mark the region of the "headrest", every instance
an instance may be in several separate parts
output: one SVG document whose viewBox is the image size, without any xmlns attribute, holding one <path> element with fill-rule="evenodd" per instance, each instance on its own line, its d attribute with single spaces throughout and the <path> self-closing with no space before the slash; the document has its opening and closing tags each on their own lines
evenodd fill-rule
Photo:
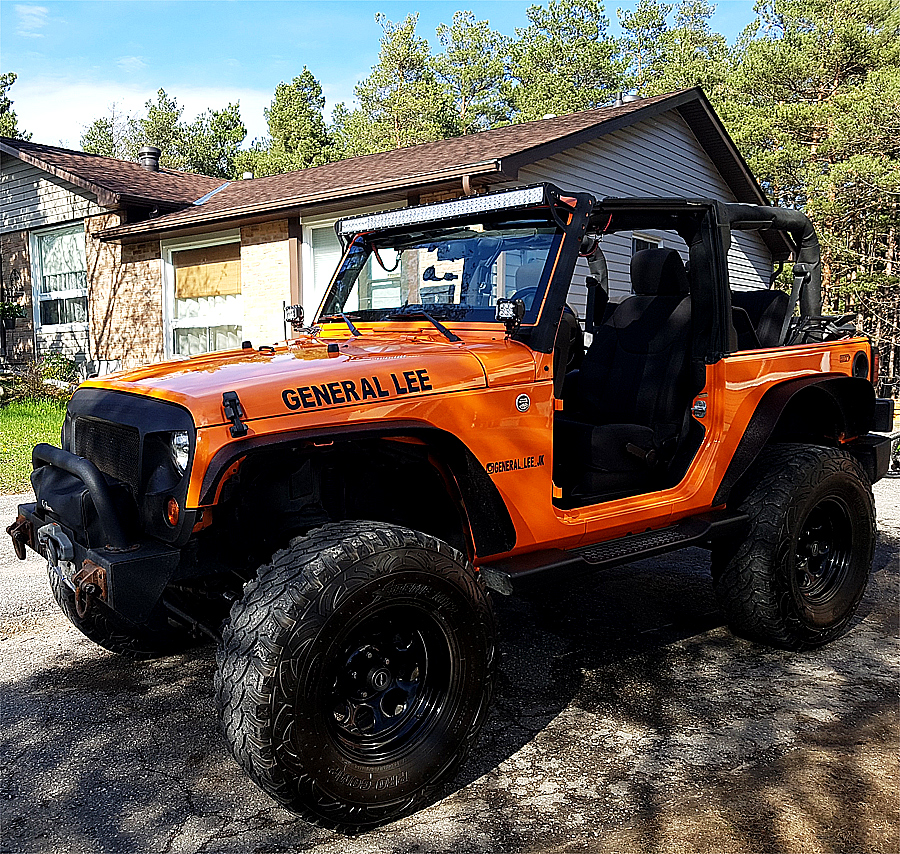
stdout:
<svg viewBox="0 0 900 854">
<path fill-rule="evenodd" d="M 631 259 L 631 281 L 634 294 L 651 296 L 658 295 L 685 295 L 689 293 L 689 285 L 684 264 L 678 251 L 674 249 L 649 249 L 636 252 Z"/>
<path fill-rule="evenodd" d="M 536 260 L 527 263 L 517 268 L 515 272 L 515 287 L 517 291 L 528 288 L 537 287 L 540 283 L 540 279 L 544 264 L 542 261 Z"/>
</svg>

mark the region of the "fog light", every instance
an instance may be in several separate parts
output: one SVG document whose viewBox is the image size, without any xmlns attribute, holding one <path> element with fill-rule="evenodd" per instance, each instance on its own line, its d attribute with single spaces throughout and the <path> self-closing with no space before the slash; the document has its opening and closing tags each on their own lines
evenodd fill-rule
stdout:
<svg viewBox="0 0 900 854">
<path fill-rule="evenodd" d="M 166 508 L 166 519 L 169 525 L 176 528 L 180 518 L 180 507 L 177 500 L 173 497 L 169 497 Z"/>
</svg>

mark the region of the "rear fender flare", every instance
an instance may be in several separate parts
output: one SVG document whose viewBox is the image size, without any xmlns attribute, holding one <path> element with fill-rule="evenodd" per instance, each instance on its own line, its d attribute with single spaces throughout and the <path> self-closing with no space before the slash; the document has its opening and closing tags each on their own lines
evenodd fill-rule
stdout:
<svg viewBox="0 0 900 854">
<path fill-rule="evenodd" d="M 805 398 L 814 398 L 835 415 L 833 441 L 865 435 L 872 427 L 875 409 L 875 391 L 868 379 L 840 374 L 818 374 L 781 383 L 768 390 L 758 404 L 713 499 L 713 506 L 720 506 L 726 503 L 734 487 L 750 467 L 764 446 L 770 441 L 789 405 Z M 801 392 L 804 398 L 797 398 Z"/>
</svg>

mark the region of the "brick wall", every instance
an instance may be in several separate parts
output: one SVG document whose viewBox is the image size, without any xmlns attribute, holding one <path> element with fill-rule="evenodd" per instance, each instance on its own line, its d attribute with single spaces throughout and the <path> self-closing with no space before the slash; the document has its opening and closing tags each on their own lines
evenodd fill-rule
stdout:
<svg viewBox="0 0 900 854">
<path fill-rule="evenodd" d="M 121 213 L 109 213 L 85 219 L 87 276 L 89 291 L 91 355 L 94 359 L 120 359 L 124 368 L 158 361 L 163 358 L 162 283 L 159 241 L 126 245 L 102 242 L 93 237 L 96 232 L 121 224 Z"/>
<path fill-rule="evenodd" d="M 241 290 L 243 295 L 244 315 L 243 338 L 252 342 L 254 346 L 274 343 L 285 339 L 282 304 L 291 302 L 290 283 L 289 229 L 287 219 L 241 227 Z"/>
<path fill-rule="evenodd" d="M 25 307 L 26 317 L 17 319 L 15 330 L 5 330 L 5 352 L 0 354 L 0 359 L 5 358 L 8 362 L 17 363 L 28 361 L 34 357 L 34 344 L 31 275 L 28 231 L 23 231 L 0 234 L 0 273 L 3 285 L 3 300 L 9 302 L 17 302 Z"/>
</svg>

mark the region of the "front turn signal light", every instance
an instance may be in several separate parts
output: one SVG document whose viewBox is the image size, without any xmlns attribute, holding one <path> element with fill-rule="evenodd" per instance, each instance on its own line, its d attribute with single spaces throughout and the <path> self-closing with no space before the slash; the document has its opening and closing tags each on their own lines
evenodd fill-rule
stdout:
<svg viewBox="0 0 900 854">
<path fill-rule="evenodd" d="M 180 507 L 177 500 L 173 497 L 170 497 L 167 502 L 166 509 L 166 520 L 171 527 L 176 527 L 180 518 Z"/>
</svg>

